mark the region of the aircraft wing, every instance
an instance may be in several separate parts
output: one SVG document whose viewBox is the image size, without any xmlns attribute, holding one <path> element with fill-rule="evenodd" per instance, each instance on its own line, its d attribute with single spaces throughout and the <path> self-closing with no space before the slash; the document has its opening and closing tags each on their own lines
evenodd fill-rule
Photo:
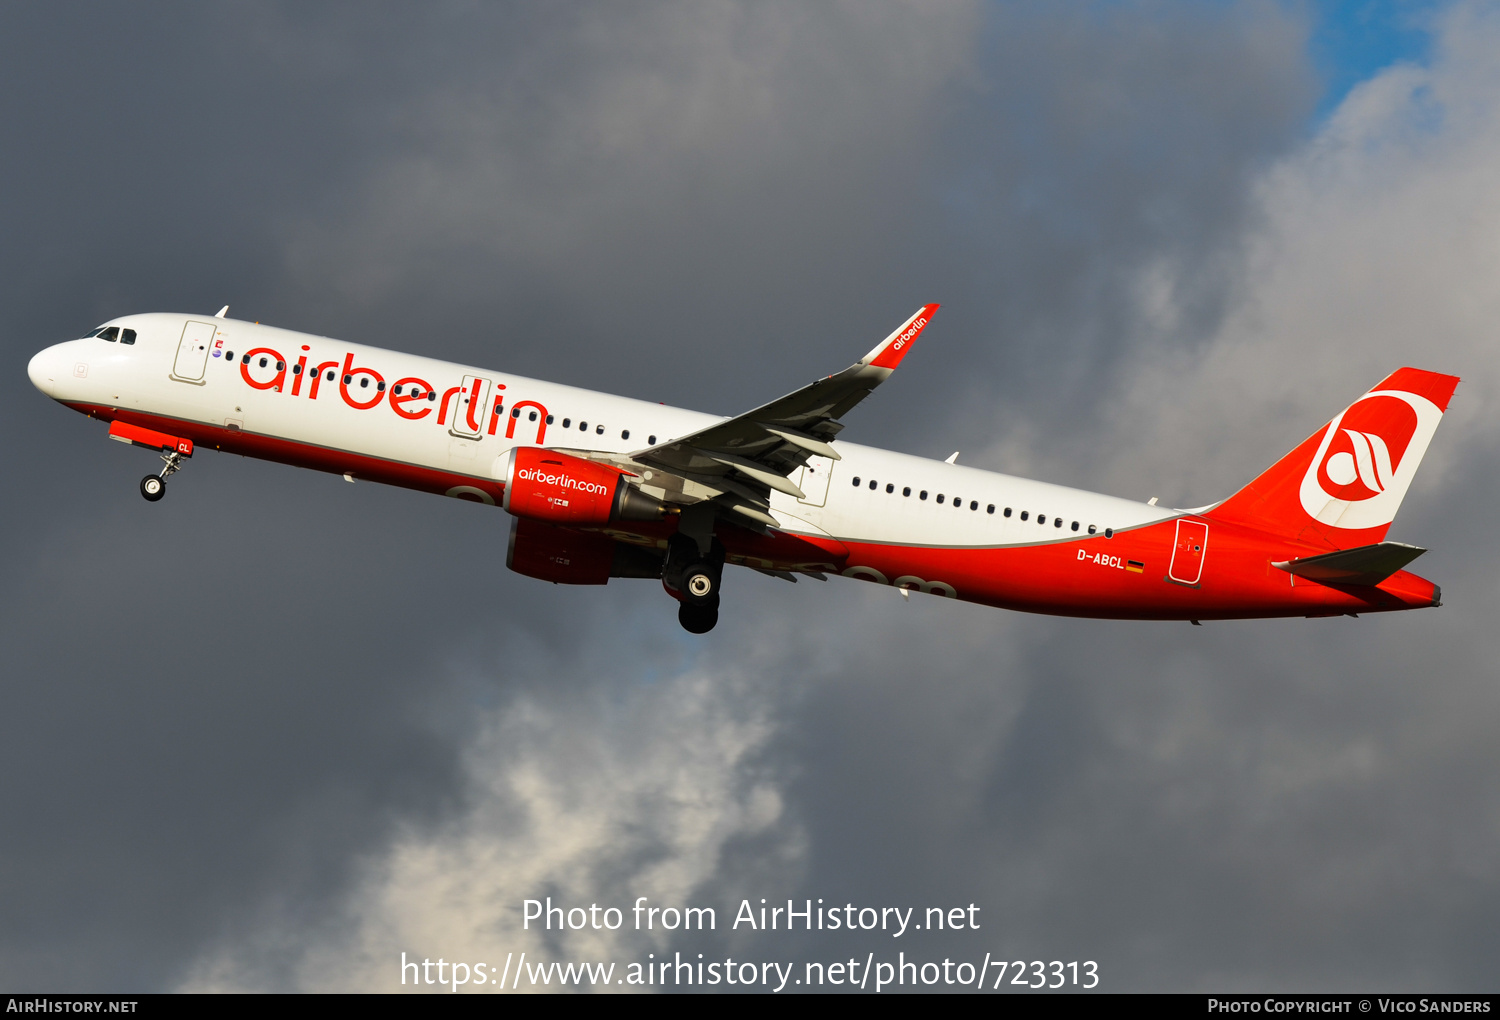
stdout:
<svg viewBox="0 0 1500 1020">
<path fill-rule="evenodd" d="M 631 453 L 631 459 L 717 491 L 716 501 L 760 524 L 777 524 L 767 512 L 771 489 L 800 498 L 804 495 L 789 478 L 814 455 L 842 459 L 830 444 L 844 427 L 839 419 L 890 376 L 940 306 L 928 303 L 855 364 L 756 409 L 660 445 Z"/>
</svg>

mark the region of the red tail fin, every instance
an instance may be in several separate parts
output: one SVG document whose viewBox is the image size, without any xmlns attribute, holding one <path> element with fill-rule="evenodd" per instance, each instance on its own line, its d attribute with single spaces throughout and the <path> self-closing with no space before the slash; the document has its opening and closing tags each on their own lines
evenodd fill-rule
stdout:
<svg viewBox="0 0 1500 1020">
<path fill-rule="evenodd" d="M 1235 495 L 1204 515 L 1211 519 L 1245 525 L 1335 550 L 1378 543 L 1384 538 L 1459 381 L 1458 377 L 1401 367 Z"/>
</svg>

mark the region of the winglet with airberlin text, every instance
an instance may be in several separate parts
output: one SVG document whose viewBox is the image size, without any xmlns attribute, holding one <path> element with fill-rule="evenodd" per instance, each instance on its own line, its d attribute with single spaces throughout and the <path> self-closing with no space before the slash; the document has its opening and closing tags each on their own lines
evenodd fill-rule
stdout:
<svg viewBox="0 0 1500 1020">
<path fill-rule="evenodd" d="M 890 370 L 894 370 L 912 346 L 940 305 L 933 303 L 924 306 L 860 361 L 860 365 L 868 366 Z"/>
</svg>

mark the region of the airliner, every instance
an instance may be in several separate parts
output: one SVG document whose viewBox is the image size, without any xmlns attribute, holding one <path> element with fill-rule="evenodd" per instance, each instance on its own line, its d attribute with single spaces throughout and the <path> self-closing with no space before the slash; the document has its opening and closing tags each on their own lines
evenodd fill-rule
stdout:
<svg viewBox="0 0 1500 1020">
<path fill-rule="evenodd" d="M 169 479 L 205 448 L 440 494 L 502 509 L 510 515 L 507 566 L 522 575 L 559 584 L 605 584 L 615 578 L 659 579 L 689 633 L 706 633 L 717 624 L 724 564 L 740 565 L 786 581 L 840 576 L 999 608 L 1077 617 L 1177 621 L 1344 616 L 1439 606 L 1440 587 L 1403 569 L 1425 549 L 1384 539 L 1458 382 L 1456 376 L 1399 368 L 1239 491 L 1214 505 L 1182 510 L 1060 486 L 841 441 L 842 418 L 895 372 L 939 308 L 929 303 L 852 366 L 743 414 L 723 417 L 227 318 L 228 306 L 212 316 L 156 313 L 122 317 L 34 355 L 28 375 L 43 394 L 108 426 L 108 438 L 158 452 L 164 465 L 139 483 L 145 500 L 161 500 Z"/>
</svg>

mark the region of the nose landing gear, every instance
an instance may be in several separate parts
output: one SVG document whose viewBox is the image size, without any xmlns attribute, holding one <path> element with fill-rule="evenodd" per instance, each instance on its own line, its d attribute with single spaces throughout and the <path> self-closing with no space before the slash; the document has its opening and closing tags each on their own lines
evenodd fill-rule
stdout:
<svg viewBox="0 0 1500 1020">
<path fill-rule="evenodd" d="M 142 496 L 148 501 L 154 502 L 160 500 L 165 494 L 165 479 L 183 467 L 183 455 L 175 451 L 163 453 L 162 459 L 166 464 L 159 474 L 146 476 L 141 480 L 140 489 Z"/>
<path fill-rule="evenodd" d="M 135 446 L 160 451 L 165 466 L 158 474 L 145 476 L 140 483 L 141 494 L 147 501 L 156 502 L 164 496 L 166 479 L 184 466 L 184 459 L 193 456 L 194 442 L 189 438 L 167 434 L 117 419 L 110 423 L 109 438 Z"/>
</svg>

